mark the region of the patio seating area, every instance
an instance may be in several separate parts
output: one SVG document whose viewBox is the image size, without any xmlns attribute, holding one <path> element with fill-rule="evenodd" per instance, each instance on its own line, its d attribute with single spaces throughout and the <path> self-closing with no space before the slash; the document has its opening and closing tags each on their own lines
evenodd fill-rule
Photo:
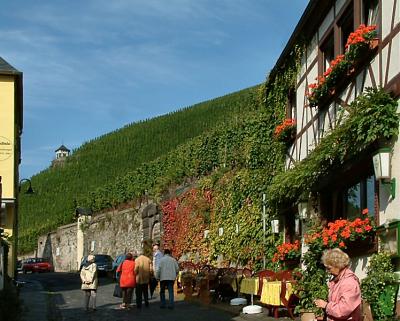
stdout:
<svg viewBox="0 0 400 321">
<path fill-rule="evenodd" d="M 294 320 L 294 308 L 298 302 L 298 298 L 294 292 L 293 287 L 294 280 L 293 276 L 293 272 L 289 270 L 276 272 L 269 270 L 265 270 L 255 273 L 251 270 L 247 268 L 218 268 L 208 265 L 196 264 L 192 262 L 180 262 L 180 272 L 178 278 L 178 292 L 182 292 L 185 296 L 185 300 L 193 300 L 197 299 L 206 304 L 217 304 L 220 302 L 230 302 L 231 299 L 239 297 L 246 298 L 248 304 L 254 301 L 266 308 L 270 315 L 276 318 L 287 315 Z"/>
</svg>

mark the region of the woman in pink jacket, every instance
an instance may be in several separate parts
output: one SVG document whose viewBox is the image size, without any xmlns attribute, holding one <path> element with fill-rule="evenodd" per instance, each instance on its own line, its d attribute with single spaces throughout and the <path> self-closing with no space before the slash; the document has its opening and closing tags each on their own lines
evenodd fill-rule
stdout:
<svg viewBox="0 0 400 321">
<path fill-rule="evenodd" d="M 361 294 L 359 280 L 355 274 L 349 269 L 350 260 L 348 255 L 338 248 L 327 250 L 323 253 L 322 262 L 325 266 L 327 270 L 333 277 L 329 284 L 329 290 L 328 301 L 320 299 L 315 300 L 316 306 L 325 309 L 328 321 L 348 320 L 357 321 L 361 320 Z"/>
<path fill-rule="evenodd" d="M 117 273 L 120 273 L 120 279 L 119 281 L 122 292 L 123 303 L 121 304 L 120 308 L 124 309 L 129 308 L 131 303 L 133 290 L 135 288 L 136 284 L 135 263 L 133 259 L 133 255 L 130 253 L 128 253 L 124 261 L 120 265 L 117 270 Z"/>
</svg>

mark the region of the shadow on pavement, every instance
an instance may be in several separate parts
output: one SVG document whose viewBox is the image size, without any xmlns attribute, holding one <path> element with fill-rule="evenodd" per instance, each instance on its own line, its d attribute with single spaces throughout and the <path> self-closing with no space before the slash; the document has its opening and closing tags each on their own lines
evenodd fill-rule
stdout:
<svg viewBox="0 0 400 321">
<path fill-rule="evenodd" d="M 106 304 L 98 307 L 96 311 L 89 310 L 88 312 L 83 309 L 61 309 L 62 320 L 69 321 L 92 320 L 107 321 L 105 320 L 116 321 L 129 321 L 133 320 L 144 321 L 224 321 L 241 320 L 241 318 L 237 318 L 226 312 L 195 304 L 189 304 L 185 302 L 177 302 L 175 309 L 171 310 L 167 309 L 160 309 L 158 303 L 153 303 L 147 308 L 143 307 L 140 310 L 135 307 L 128 310 L 122 310 L 118 308 L 118 305 L 112 304 Z"/>
</svg>

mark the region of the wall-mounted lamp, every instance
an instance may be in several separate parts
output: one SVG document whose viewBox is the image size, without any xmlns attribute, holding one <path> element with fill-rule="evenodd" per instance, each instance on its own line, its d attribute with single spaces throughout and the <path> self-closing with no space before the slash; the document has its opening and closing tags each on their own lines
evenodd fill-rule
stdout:
<svg viewBox="0 0 400 321">
<path fill-rule="evenodd" d="M 272 221 L 271 219 L 271 223 L 272 233 L 276 234 L 279 233 L 279 220 L 277 219 L 273 219 Z"/>
<path fill-rule="evenodd" d="M 300 235 L 300 218 L 299 216 L 295 216 L 295 222 L 294 220 L 295 226 L 295 233 L 296 235 Z"/>
<path fill-rule="evenodd" d="M 21 187 L 23 182 L 25 182 L 25 181 L 29 183 L 29 187 L 28 188 L 24 193 L 24 194 L 28 194 L 29 195 L 34 194 L 34 191 L 32 187 L 30 179 L 21 179 L 19 182 L 19 192 L 21 191 Z"/>
<path fill-rule="evenodd" d="M 298 203 L 298 214 L 300 219 L 305 220 L 307 218 L 308 212 L 308 202 L 307 200 L 303 200 Z"/>
<path fill-rule="evenodd" d="M 393 199 L 395 198 L 396 182 L 395 178 L 391 179 L 391 148 L 382 148 L 377 150 L 377 152 L 373 155 L 373 159 L 374 171 L 376 180 L 381 181 L 382 185 L 390 189 L 390 194 Z"/>
</svg>

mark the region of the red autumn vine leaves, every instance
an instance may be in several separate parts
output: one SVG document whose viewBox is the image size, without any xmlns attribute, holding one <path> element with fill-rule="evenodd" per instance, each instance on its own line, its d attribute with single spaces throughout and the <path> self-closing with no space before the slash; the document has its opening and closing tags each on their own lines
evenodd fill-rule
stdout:
<svg viewBox="0 0 400 321">
<path fill-rule="evenodd" d="M 212 195 L 211 191 L 203 191 L 196 189 L 191 190 L 180 196 L 162 203 L 164 236 L 163 237 L 164 247 L 172 249 L 175 256 L 179 257 L 186 253 L 199 253 L 201 261 L 208 258 L 209 249 L 204 238 L 204 230 L 206 230 L 208 225 L 208 215 L 212 201 Z"/>
</svg>

